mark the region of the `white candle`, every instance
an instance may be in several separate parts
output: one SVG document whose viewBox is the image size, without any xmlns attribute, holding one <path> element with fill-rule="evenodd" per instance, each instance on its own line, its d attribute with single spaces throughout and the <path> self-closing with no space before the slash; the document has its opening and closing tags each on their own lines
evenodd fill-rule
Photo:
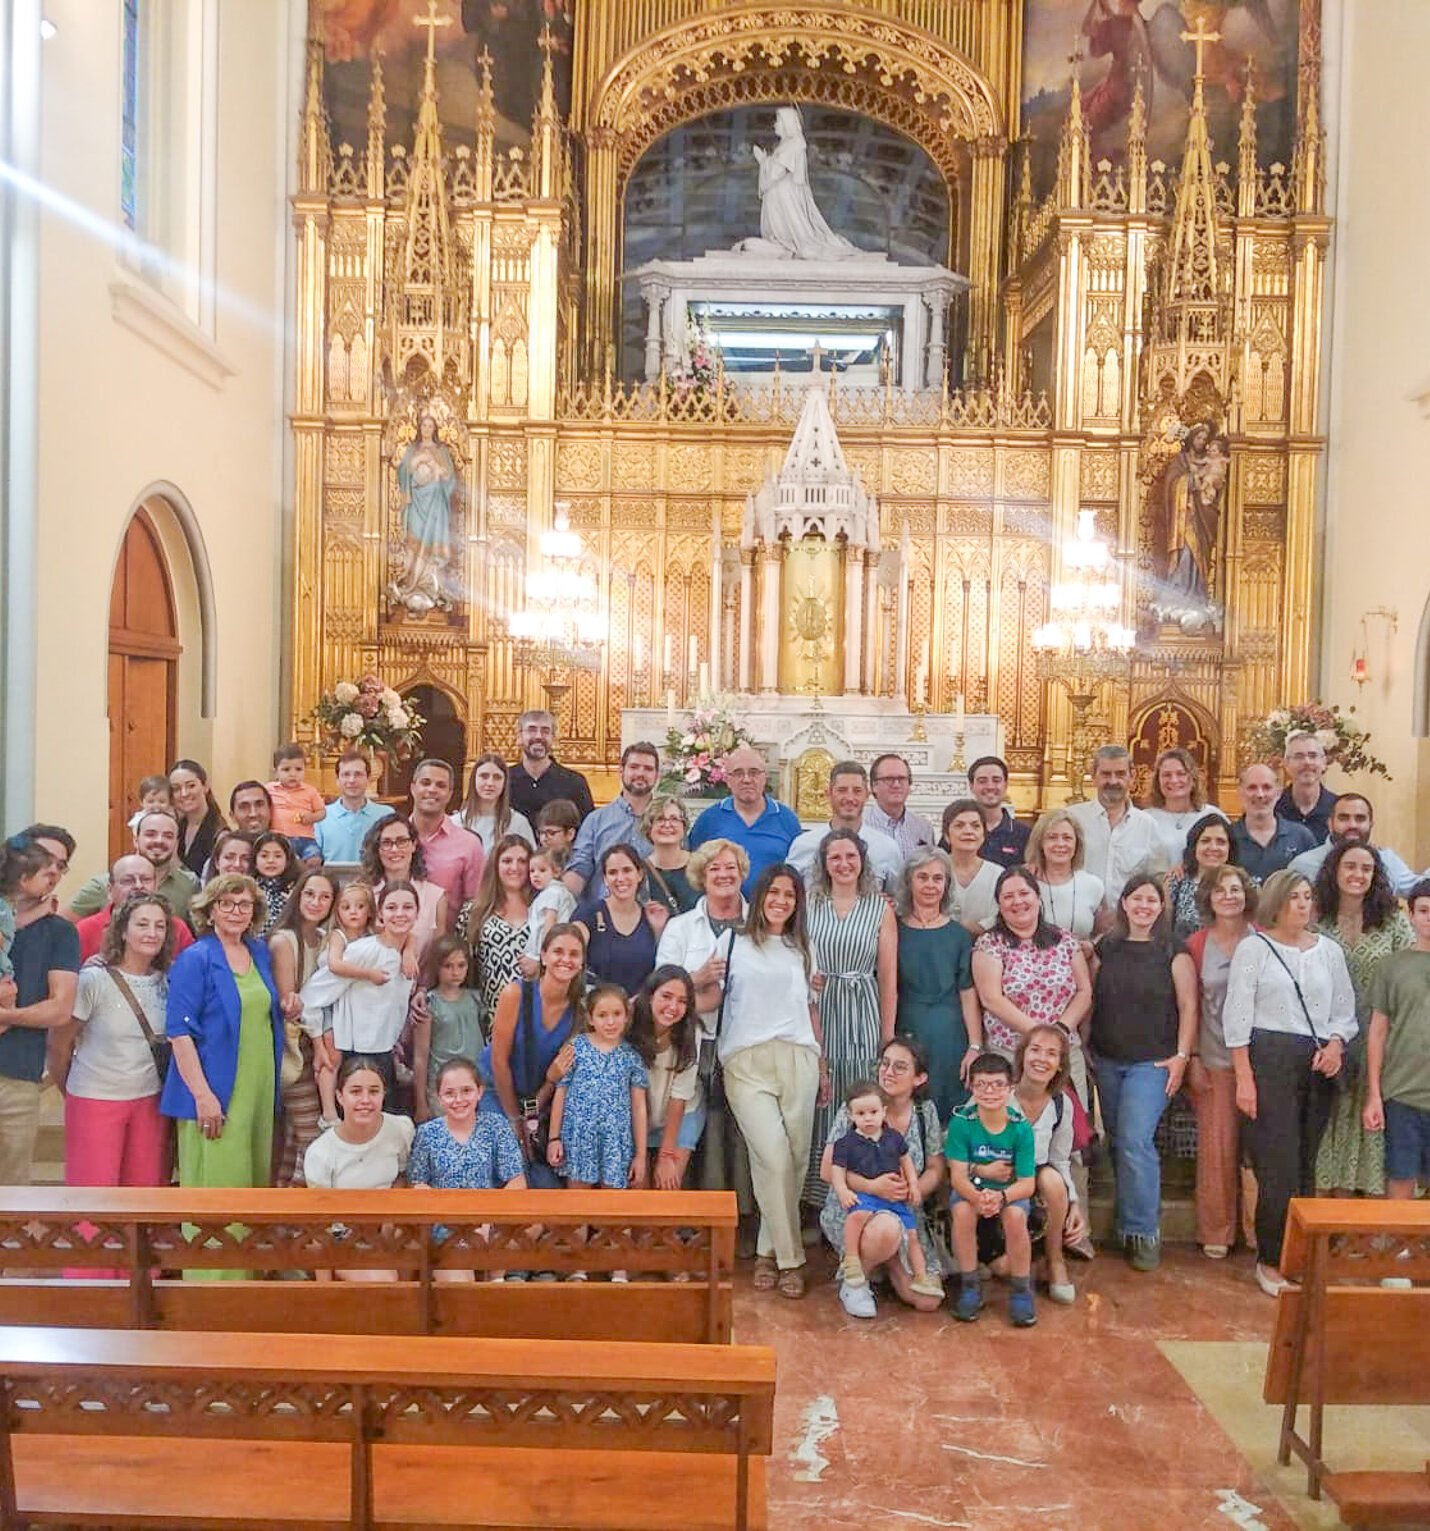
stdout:
<svg viewBox="0 0 1430 1531">
<path fill-rule="evenodd" d="M 673 668 L 673 636 L 667 632 L 664 637 L 663 656 L 663 673 L 670 674 Z"/>
<path fill-rule="evenodd" d="M 699 649 L 698 638 L 695 634 L 691 634 L 688 643 L 688 658 L 687 673 L 693 675 L 697 672 Z"/>
<path fill-rule="evenodd" d="M 644 645 L 643 636 L 639 633 L 634 636 L 633 645 L 633 664 L 635 672 L 639 673 L 644 671 Z"/>
<path fill-rule="evenodd" d="M 675 691 L 673 687 L 666 690 L 666 720 L 668 728 L 673 728 L 675 724 Z"/>
<path fill-rule="evenodd" d="M 965 696 L 961 691 L 957 694 L 956 701 L 955 722 L 956 732 L 962 734 L 965 730 Z"/>
<path fill-rule="evenodd" d="M 923 701 L 926 693 L 927 671 L 925 665 L 921 660 L 916 669 L 915 686 L 915 695 L 914 699 L 916 703 Z"/>
<path fill-rule="evenodd" d="M 703 698 L 708 696 L 710 692 L 709 679 L 709 667 L 708 662 L 702 661 L 699 665 L 699 674 L 698 695 Z"/>
</svg>

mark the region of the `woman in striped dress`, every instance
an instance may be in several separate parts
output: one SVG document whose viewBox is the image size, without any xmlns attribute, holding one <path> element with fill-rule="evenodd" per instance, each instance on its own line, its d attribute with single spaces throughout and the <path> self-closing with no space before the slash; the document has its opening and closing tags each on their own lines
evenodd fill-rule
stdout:
<svg viewBox="0 0 1430 1531">
<path fill-rule="evenodd" d="M 518 965 L 525 945 L 529 907 L 534 896 L 529 873 L 531 848 L 521 836 L 512 833 L 501 838 L 487 859 L 478 893 L 464 917 L 463 928 L 473 955 L 472 983 L 476 989 L 484 1034 L 489 1035 L 497 1001 L 505 987 L 523 977 Z"/>
<path fill-rule="evenodd" d="M 853 831 L 835 828 L 822 840 L 810 879 L 808 934 L 818 974 L 819 1010 L 825 1053 L 831 1080 L 830 1104 L 817 1108 L 812 1139 L 813 1150 L 802 1199 L 822 1207 L 828 1189 L 820 1175 L 820 1159 L 831 1122 L 851 1083 L 874 1077 L 881 1045 L 893 1036 L 897 1005 L 897 924 L 892 910 L 877 888 L 864 845 Z"/>
</svg>

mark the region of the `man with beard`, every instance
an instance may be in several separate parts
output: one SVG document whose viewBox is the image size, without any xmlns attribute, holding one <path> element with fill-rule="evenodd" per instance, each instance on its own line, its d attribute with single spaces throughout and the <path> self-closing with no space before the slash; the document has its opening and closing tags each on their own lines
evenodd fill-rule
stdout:
<svg viewBox="0 0 1430 1531">
<path fill-rule="evenodd" d="M 1067 810 L 1083 831 L 1085 868 L 1104 882 L 1104 907 L 1114 910 L 1125 884 L 1135 872 L 1145 871 L 1158 874 L 1167 869 L 1162 864 L 1157 823 L 1149 814 L 1130 803 L 1131 759 L 1126 747 L 1107 744 L 1096 751 L 1092 764 L 1093 784 L 1097 794 L 1094 800 L 1068 804 Z"/>
<path fill-rule="evenodd" d="M 1289 864 L 1289 869 L 1306 877 L 1314 884 L 1323 864 L 1333 848 L 1345 844 L 1358 844 L 1375 851 L 1379 857 L 1393 891 L 1397 897 L 1404 897 L 1428 875 L 1414 872 L 1394 850 L 1372 843 L 1374 809 L 1370 799 L 1354 792 L 1339 795 L 1329 817 L 1329 840 L 1296 856 Z"/>
<path fill-rule="evenodd" d="M 588 902 L 604 896 L 604 880 L 599 869 L 606 851 L 618 844 L 629 844 L 643 856 L 650 855 L 652 847 L 640 830 L 641 819 L 650 803 L 660 770 L 658 749 L 653 744 L 642 742 L 629 745 L 623 752 L 620 764 L 622 791 L 612 802 L 589 814 L 580 826 L 564 878 L 567 887 L 580 898 L 584 892 Z"/>
<path fill-rule="evenodd" d="M 200 889 L 198 879 L 178 860 L 179 828 L 172 810 L 156 809 L 145 812 L 135 825 L 133 833 L 135 852 L 150 862 L 154 869 L 155 891 L 166 899 L 179 919 L 187 920 L 190 902 Z M 103 909 L 109 900 L 110 880 L 107 873 L 92 878 L 81 887 L 63 912 L 66 918 L 76 922 Z"/>
<path fill-rule="evenodd" d="M 548 710 L 530 710 L 518 718 L 517 731 L 520 759 L 509 767 L 508 788 L 511 807 L 522 814 L 534 826 L 542 807 L 560 798 L 572 801 L 583 819 L 594 810 L 594 802 L 586 776 L 558 763 L 553 756 L 556 733 L 555 719 Z"/>
</svg>

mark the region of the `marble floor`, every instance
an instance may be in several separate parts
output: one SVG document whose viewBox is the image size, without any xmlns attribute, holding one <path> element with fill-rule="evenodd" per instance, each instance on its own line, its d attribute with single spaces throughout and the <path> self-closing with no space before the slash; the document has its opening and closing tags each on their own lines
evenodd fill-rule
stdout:
<svg viewBox="0 0 1430 1531">
<path fill-rule="evenodd" d="M 1217 1265 L 1187 1247 L 1169 1249 L 1160 1272 L 1138 1276 L 1112 1255 L 1073 1267 L 1079 1301 L 1067 1310 L 1041 1300 L 1036 1328 L 1014 1331 L 1006 1321 L 1006 1288 L 994 1282 L 980 1321 L 961 1325 L 946 1312 L 913 1315 L 889 1298 L 873 1323 L 847 1318 L 829 1281 L 819 1280 L 801 1303 L 750 1290 L 748 1266 L 742 1266 L 736 1305 L 736 1340 L 773 1345 L 779 1358 L 775 1453 L 769 1468 L 771 1531 L 893 1531 L 897 1528 L 1077 1528 L 1092 1531 L 1233 1526 L 1277 1531 L 1338 1526 L 1334 1508 L 1305 1498 L 1303 1474 L 1274 1465 L 1279 1412 L 1260 1403 L 1260 1387 L 1273 1306 L 1255 1287 L 1247 1254 Z M 1430 1457 L 1430 1410 L 1371 1409 L 1328 1415 L 1327 1445 L 1337 1444 L 1360 1465 L 1414 1467 Z M 810 1269 L 826 1272 L 822 1250 Z"/>
</svg>

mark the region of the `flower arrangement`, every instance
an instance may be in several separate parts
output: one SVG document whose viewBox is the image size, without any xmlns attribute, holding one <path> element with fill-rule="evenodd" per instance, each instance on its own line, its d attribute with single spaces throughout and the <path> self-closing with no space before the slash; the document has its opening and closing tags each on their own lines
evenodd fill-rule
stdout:
<svg viewBox="0 0 1430 1531">
<path fill-rule="evenodd" d="M 678 398 L 688 395 L 700 398 L 714 391 L 716 378 L 716 349 L 702 321 L 697 320 L 691 327 L 687 337 L 685 353 L 681 361 L 680 371 L 675 381 L 674 390 Z"/>
<path fill-rule="evenodd" d="M 367 673 L 354 682 L 342 681 L 320 697 L 311 716 L 319 724 L 329 748 L 342 749 L 352 748 L 385 752 L 404 760 L 420 749 L 425 719 L 406 704 L 397 692 L 384 684 L 376 674 Z"/>
<path fill-rule="evenodd" d="M 1347 774 L 1363 771 L 1390 779 L 1388 767 L 1369 751 L 1370 735 L 1356 726 L 1352 719 L 1355 710 L 1353 706 L 1344 712 L 1337 706 L 1316 701 L 1277 709 L 1248 726 L 1245 743 L 1249 757 L 1279 764 L 1284 757 L 1287 739 L 1294 734 L 1311 732 L 1324 748 L 1328 761 Z"/>
<path fill-rule="evenodd" d="M 752 735 L 736 721 L 733 698 L 717 697 L 704 700 L 694 709 L 686 727 L 671 727 L 668 731 L 663 752 L 665 771 L 661 783 L 662 789 L 692 796 L 724 797 L 730 795 L 723 768 L 725 758 L 739 746 L 753 744 Z"/>
</svg>

